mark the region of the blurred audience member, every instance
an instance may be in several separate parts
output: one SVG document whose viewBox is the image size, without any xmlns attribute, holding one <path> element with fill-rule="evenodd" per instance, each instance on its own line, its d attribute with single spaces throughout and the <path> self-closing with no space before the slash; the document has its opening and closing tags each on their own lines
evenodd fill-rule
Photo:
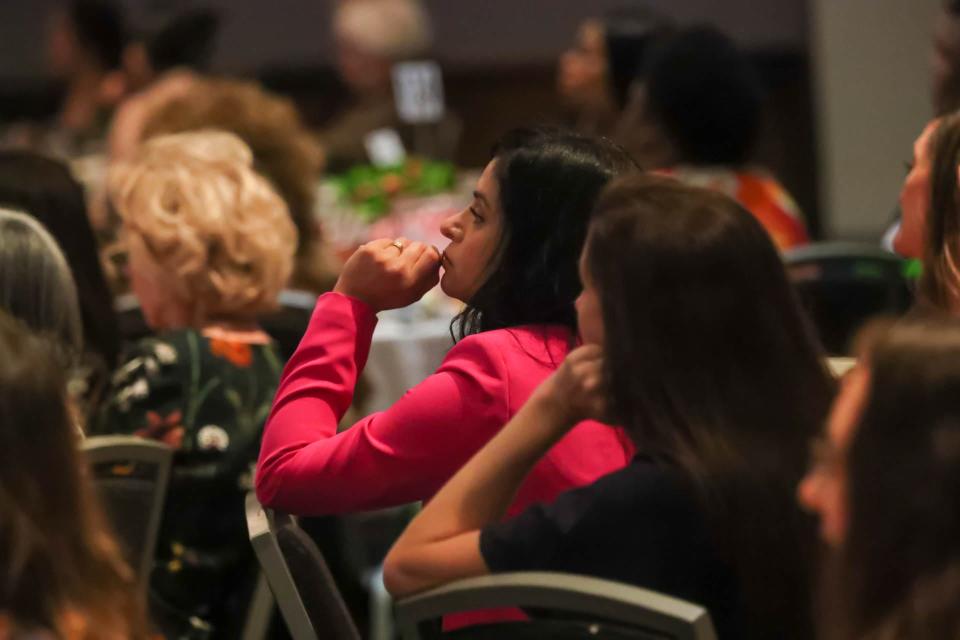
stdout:
<svg viewBox="0 0 960 640">
<path fill-rule="evenodd" d="M 918 292 L 920 304 L 955 315 L 960 314 L 960 189 L 958 171 L 960 164 L 960 113 L 954 113 L 935 120 L 927 125 L 914 145 L 914 160 L 901 190 L 900 206 L 903 213 L 902 222 L 894 236 L 893 245 L 897 253 L 912 258 L 922 258 L 923 266 Z"/>
<path fill-rule="evenodd" d="M 123 68 L 127 82 L 132 90 L 142 90 L 158 80 L 163 74 L 179 69 L 205 70 L 213 54 L 221 19 L 213 9 L 196 9 L 165 17 L 149 25 L 141 25 L 123 52 Z"/>
<path fill-rule="evenodd" d="M 628 109 L 618 128 L 616 138 L 632 152 L 642 167 L 670 175 L 686 183 L 718 190 L 735 199 L 759 220 L 781 251 L 807 243 L 809 239 L 799 208 L 783 187 L 767 171 L 748 166 L 761 126 L 762 100 L 759 81 L 750 63 L 729 38 L 711 27 L 688 27 L 657 41 L 650 52 Z"/>
<path fill-rule="evenodd" d="M 932 81 L 932 102 L 935 114 L 941 116 L 960 108 L 960 0 L 942 0 L 942 10 L 937 17 L 933 34 Z"/>
<path fill-rule="evenodd" d="M 825 570 L 821 598 L 822 638 L 827 640 L 948 639 L 960 637 L 960 402 L 960 324 L 954 318 L 905 320 L 885 329 L 870 328 L 862 341 L 867 343 L 858 366 L 846 375 L 822 439 L 815 448 L 812 466 L 798 492 L 802 503 L 820 516 L 821 536 L 833 551 Z"/>
<path fill-rule="evenodd" d="M 91 374 L 81 356 L 83 349 L 82 321 L 76 288 L 68 265 L 55 240 L 37 220 L 24 213 L 0 208 L 0 309 L 25 325 L 31 330 L 48 338 L 56 345 L 60 364 L 70 382 L 71 406 L 77 427 L 83 430 L 85 413 L 88 408 L 86 390 Z"/>
<path fill-rule="evenodd" d="M 123 18 L 116 4 L 110 0 L 73 0 L 56 14 L 49 38 L 49 61 L 55 76 L 66 83 L 66 92 L 58 123 L 62 130 L 83 138 L 102 138 L 109 118 L 109 109 L 122 96 L 123 82 L 120 76 L 121 58 L 125 41 Z"/>
<path fill-rule="evenodd" d="M 158 544 L 157 563 L 151 579 L 151 608 L 158 623 L 169 634 L 187 633 L 190 628 L 212 628 L 218 637 L 238 637 L 254 576 L 254 564 L 245 527 L 243 498 L 250 488 L 263 425 L 280 376 L 281 362 L 273 344 L 254 319 L 273 306 L 292 269 L 297 234 L 284 203 L 267 181 L 254 171 L 252 152 L 237 136 L 223 132 L 207 131 L 163 136 L 147 141 L 130 160 L 113 167 L 110 178 L 111 200 L 123 222 L 123 239 L 128 245 L 131 283 L 149 325 L 160 334 L 134 344 L 116 375 L 98 428 L 99 432 L 128 433 L 160 440 L 175 448 L 175 462 Z"/>
<path fill-rule="evenodd" d="M 81 371 L 72 390 L 75 396 L 83 399 L 87 410 L 94 410 L 106 386 L 108 375 L 118 363 L 120 344 L 117 320 L 113 310 L 113 300 L 105 280 L 95 239 L 87 214 L 83 189 L 71 175 L 66 166 L 54 160 L 26 151 L 0 152 L 0 206 L 22 211 L 39 221 L 53 237 L 62 250 L 76 286 L 82 319 L 82 331 L 84 354 L 80 362 Z M 14 269 L 27 267 L 12 265 Z"/>
<path fill-rule="evenodd" d="M 612 135 L 629 98 L 631 84 L 643 68 L 644 57 L 653 41 L 669 32 L 671 25 L 666 19 L 652 12 L 638 9 L 625 9 L 608 13 L 603 19 L 591 19 L 584 22 L 578 31 L 574 45 L 561 56 L 558 69 L 557 86 L 565 107 L 572 113 L 575 128 L 582 133 L 594 135 Z"/>
<path fill-rule="evenodd" d="M 220 22 L 218 15 L 211 9 L 198 9 L 176 15 L 151 28 L 142 29 L 142 33 L 135 37 L 124 53 L 123 60 L 124 73 L 130 89 L 137 92 L 122 103 L 111 125 L 108 141 L 110 156 L 116 159 L 128 157 L 143 138 L 143 127 L 155 109 L 175 98 L 185 95 L 191 91 L 196 80 L 195 72 L 205 70 L 213 53 Z"/>
<path fill-rule="evenodd" d="M 340 171 L 352 165 L 369 163 L 364 142 L 367 134 L 380 128 L 398 128 L 400 123 L 394 106 L 391 73 L 394 63 L 426 55 L 432 44 L 432 34 L 429 16 L 419 0 L 340 0 L 333 19 L 337 71 L 351 93 L 351 103 L 345 111 L 330 122 L 319 135 L 331 171 Z"/>
<path fill-rule="evenodd" d="M 125 88 L 121 66 L 121 55 L 126 41 L 122 13 L 112 0 L 71 0 L 56 6 L 50 23 L 47 40 L 47 59 L 52 76 L 62 85 L 63 95 L 58 114 L 53 121 L 42 125 L 21 123 L 13 125 L 4 135 L 4 143 L 8 146 L 38 148 L 61 157 L 74 157 L 101 150 L 113 109 L 123 96 Z"/>
<path fill-rule="evenodd" d="M 770 238 L 752 216 L 727 197 L 660 178 L 636 175 L 613 182 L 599 197 L 580 265 L 584 289 L 577 302 L 578 324 L 585 345 L 571 352 L 557 371 L 537 388 L 512 421 L 448 482 L 413 521 L 387 557 L 384 578 L 393 595 L 404 596 L 462 577 L 508 571 L 556 571 L 592 575 L 642 586 L 706 606 L 722 639 L 810 638 L 812 629 L 809 583 L 815 536 L 793 498 L 804 469 L 806 443 L 817 431 L 829 405 L 833 386 Z M 627 467 L 559 496 L 553 504 L 533 507 L 506 521 L 507 508 L 526 474 L 579 421 L 593 418 L 624 425 L 640 452 Z"/>
<path fill-rule="evenodd" d="M 322 153 L 305 128 L 295 107 L 291 101 L 266 91 L 256 83 L 230 80 L 200 79 L 189 93 L 158 106 L 145 123 L 143 135 L 146 140 L 156 135 L 212 128 L 234 133 L 252 149 L 255 170 L 270 180 L 286 203 L 298 232 L 299 241 L 293 277 L 289 286 L 318 293 L 331 289 L 335 279 L 330 261 L 325 251 L 314 208 L 318 182 L 323 162 Z"/>
<path fill-rule="evenodd" d="M 106 528 L 79 451 L 74 426 L 66 400 L 64 370 L 50 343 L 25 331 L 19 324 L 0 312 L 0 530 L 0 636 L 6 640 L 85 640 L 89 639 L 122 640 L 147 638 L 134 572 L 124 563 L 118 546 Z"/>
</svg>

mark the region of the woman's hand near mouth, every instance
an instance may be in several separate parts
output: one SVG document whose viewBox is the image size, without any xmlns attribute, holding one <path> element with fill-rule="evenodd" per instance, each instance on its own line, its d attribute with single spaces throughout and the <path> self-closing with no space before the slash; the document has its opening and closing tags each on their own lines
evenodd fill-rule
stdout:
<svg viewBox="0 0 960 640">
<path fill-rule="evenodd" d="M 418 300 L 438 283 L 441 254 L 437 248 L 420 242 L 410 242 L 402 238 L 394 240 L 386 239 L 376 240 L 361 246 L 347 261 L 333 291 L 362 300 L 377 312 L 407 306 Z"/>
</svg>

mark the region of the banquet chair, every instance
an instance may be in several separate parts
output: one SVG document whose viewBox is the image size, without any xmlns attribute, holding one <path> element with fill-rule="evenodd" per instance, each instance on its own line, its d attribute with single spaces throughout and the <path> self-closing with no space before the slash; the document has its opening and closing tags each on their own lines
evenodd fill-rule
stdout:
<svg viewBox="0 0 960 640">
<path fill-rule="evenodd" d="M 675 598 L 630 585 L 579 575 L 543 572 L 517 572 L 491 575 L 460 580 L 399 601 L 396 607 L 397 622 L 404 640 L 419 640 L 432 637 L 464 639 L 508 639 L 545 637 L 567 639 L 717 640 L 709 614 L 703 607 Z M 485 624 L 445 633 L 439 633 L 437 621 L 440 617 L 461 612 L 500 607 L 522 607 L 535 614 L 530 621 Z"/>
<path fill-rule="evenodd" d="M 346 565 L 365 588 L 368 596 L 368 640 L 392 640 L 395 636 L 393 613 L 393 600 L 383 584 L 383 562 L 389 550 L 416 513 L 418 507 L 415 503 L 378 510 L 346 514 L 338 519 L 340 550 Z"/>
<path fill-rule="evenodd" d="M 135 570 L 140 583 L 145 590 L 153 562 L 165 498 L 169 482 L 173 453 L 170 447 L 162 443 L 133 436 L 110 435 L 89 437 L 82 441 L 82 448 L 92 471 L 93 482 L 109 521 L 118 538 L 126 559 Z"/>
<path fill-rule="evenodd" d="M 317 640 L 322 637 L 335 640 L 360 640 L 360 635 L 339 592 L 322 555 L 315 543 L 300 527 L 292 516 L 263 508 L 252 491 L 246 498 L 246 516 L 249 536 L 264 575 L 277 603 L 284 621 L 293 640 Z"/>
<path fill-rule="evenodd" d="M 790 279 L 798 293 L 802 304 L 806 310 L 827 353 L 831 355 L 847 355 L 851 339 L 866 321 L 877 315 L 901 315 L 909 309 L 913 301 L 912 284 L 908 275 L 908 263 L 898 256 L 876 246 L 852 243 L 820 243 L 802 247 L 785 252 L 783 258 Z"/>
</svg>

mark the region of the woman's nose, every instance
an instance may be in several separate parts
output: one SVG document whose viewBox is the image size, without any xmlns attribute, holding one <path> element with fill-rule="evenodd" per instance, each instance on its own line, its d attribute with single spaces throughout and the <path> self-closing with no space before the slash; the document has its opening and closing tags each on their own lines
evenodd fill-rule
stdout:
<svg viewBox="0 0 960 640">
<path fill-rule="evenodd" d="M 457 218 L 459 214 L 449 217 L 442 222 L 440 228 L 441 234 L 448 239 L 452 241 L 458 241 L 462 235 L 460 228 L 457 222 Z"/>
</svg>

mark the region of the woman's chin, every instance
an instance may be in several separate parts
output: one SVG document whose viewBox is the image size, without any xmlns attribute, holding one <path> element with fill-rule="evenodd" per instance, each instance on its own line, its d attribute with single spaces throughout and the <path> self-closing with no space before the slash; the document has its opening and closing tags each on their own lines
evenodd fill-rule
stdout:
<svg viewBox="0 0 960 640">
<path fill-rule="evenodd" d="M 442 276 L 439 283 L 440 287 L 444 294 L 448 296 L 448 297 L 457 298 L 454 292 L 455 288 L 452 284 L 451 279 L 446 271 Z"/>
<path fill-rule="evenodd" d="M 466 303 L 466 298 L 464 297 L 462 292 L 448 272 L 445 271 L 440 280 L 440 287 L 444 294 L 449 297 L 460 301 Z"/>
</svg>

